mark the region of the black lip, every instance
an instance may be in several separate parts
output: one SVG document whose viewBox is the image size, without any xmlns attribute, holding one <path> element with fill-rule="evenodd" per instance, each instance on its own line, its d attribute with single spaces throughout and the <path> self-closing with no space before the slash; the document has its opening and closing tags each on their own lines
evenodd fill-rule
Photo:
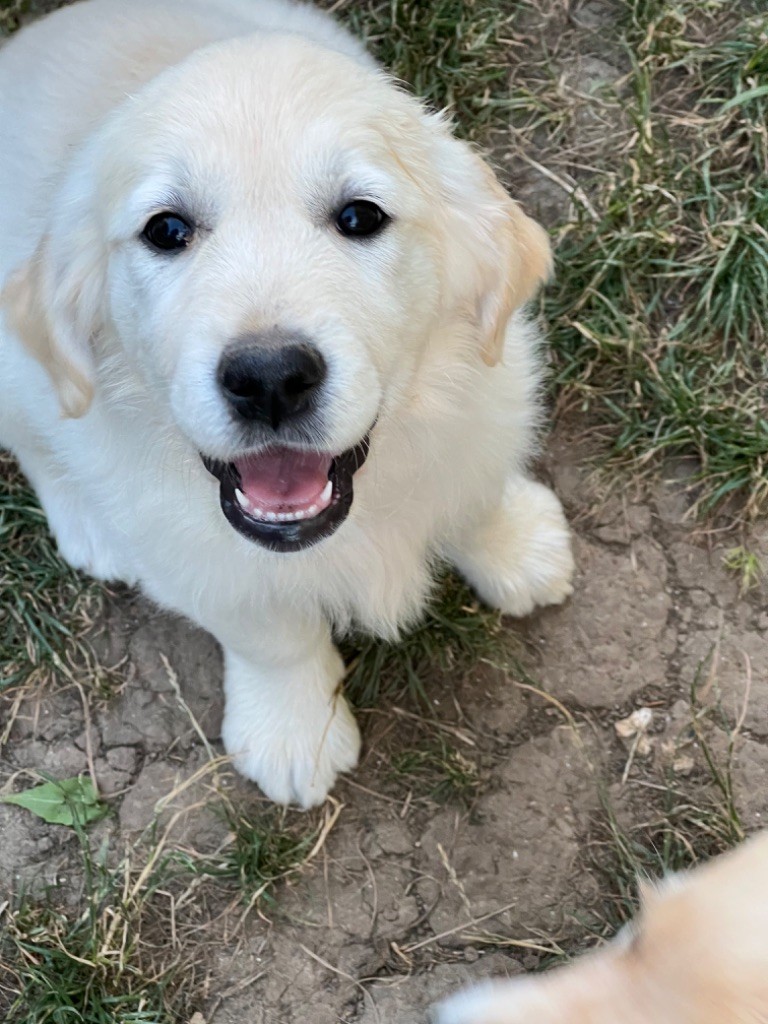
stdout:
<svg viewBox="0 0 768 1024">
<path fill-rule="evenodd" d="M 235 497 L 235 490 L 241 485 L 236 465 L 201 455 L 204 466 L 220 483 L 220 502 L 222 510 L 230 525 L 246 538 L 270 550 L 283 553 L 301 551 L 331 536 L 348 516 L 354 498 L 353 477 L 365 462 L 370 448 L 370 431 L 359 444 L 334 457 L 329 474 L 333 489 L 329 506 L 313 518 L 284 523 L 262 521 L 252 518 L 240 506 Z"/>
</svg>

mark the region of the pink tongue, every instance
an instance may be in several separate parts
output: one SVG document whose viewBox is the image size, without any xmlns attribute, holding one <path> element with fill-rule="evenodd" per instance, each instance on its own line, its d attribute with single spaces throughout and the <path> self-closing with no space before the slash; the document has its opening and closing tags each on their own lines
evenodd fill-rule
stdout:
<svg viewBox="0 0 768 1024">
<path fill-rule="evenodd" d="M 242 490 L 252 505 L 266 512 L 292 512 L 305 510 L 317 504 L 327 485 L 332 459 L 330 455 L 283 448 L 276 448 L 235 460 L 234 464 L 240 474 Z"/>
</svg>

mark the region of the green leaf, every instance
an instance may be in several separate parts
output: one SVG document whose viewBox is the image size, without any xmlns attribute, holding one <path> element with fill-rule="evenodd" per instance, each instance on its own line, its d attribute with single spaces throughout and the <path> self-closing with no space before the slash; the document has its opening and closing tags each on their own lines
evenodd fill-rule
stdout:
<svg viewBox="0 0 768 1024">
<path fill-rule="evenodd" d="M 107 807 L 99 799 L 91 778 L 77 777 L 63 780 L 48 782 L 17 794 L 0 797 L 0 802 L 17 805 L 30 811 L 47 822 L 71 826 L 78 824 L 82 825 L 99 819 L 106 813 Z"/>
</svg>

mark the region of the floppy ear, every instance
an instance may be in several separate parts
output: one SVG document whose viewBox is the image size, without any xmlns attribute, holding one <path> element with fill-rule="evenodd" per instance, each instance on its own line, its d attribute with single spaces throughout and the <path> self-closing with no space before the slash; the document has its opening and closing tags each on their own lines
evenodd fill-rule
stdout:
<svg viewBox="0 0 768 1024">
<path fill-rule="evenodd" d="M 495 178 L 489 168 L 488 175 L 493 179 L 494 191 L 500 192 L 499 201 L 506 223 L 499 229 L 498 244 L 499 261 L 494 265 L 485 264 L 480 305 L 480 324 L 484 339 L 481 355 L 487 365 L 492 366 L 500 361 L 503 353 L 506 331 L 510 318 L 515 311 L 533 298 L 551 275 L 553 263 L 550 241 L 545 229 L 522 211 L 518 204 L 512 201 Z"/>
<path fill-rule="evenodd" d="M 502 357 L 507 326 L 514 311 L 533 298 L 552 271 L 552 252 L 547 232 L 511 199 L 489 166 L 465 144 L 453 138 L 444 138 L 440 160 L 449 214 L 444 250 L 446 255 L 446 282 L 448 289 L 474 311 L 481 337 L 481 355 L 487 365 L 494 366 Z"/>
<path fill-rule="evenodd" d="M 28 350 L 46 369 L 56 390 L 63 416 L 80 417 L 87 411 L 92 400 L 95 374 L 91 338 L 97 328 L 104 286 L 104 261 L 101 255 L 97 232 L 84 199 L 65 194 L 57 207 L 65 213 L 56 217 L 31 258 L 11 275 L 0 292 L 0 307 L 4 309 L 9 326 L 20 338 Z"/>
</svg>

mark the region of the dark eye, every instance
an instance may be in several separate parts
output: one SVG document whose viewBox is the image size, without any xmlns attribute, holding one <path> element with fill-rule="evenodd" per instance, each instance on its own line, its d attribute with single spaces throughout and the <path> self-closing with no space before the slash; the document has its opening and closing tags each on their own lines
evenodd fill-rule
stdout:
<svg viewBox="0 0 768 1024">
<path fill-rule="evenodd" d="M 368 200 L 355 200 L 341 209 L 337 216 L 336 224 L 340 232 L 347 237 L 364 237 L 374 235 L 384 228 L 389 221 L 389 217 L 374 203 Z"/>
<path fill-rule="evenodd" d="M 142 232 L 142 238 L 153 248 L 163 252 L 174 252 L 187 248 L 194 236 L 194 228 L 186 221 L 178 215 L 167 212 L 163 212 L 155 215 L 149 220 Z"/>
</svg>

